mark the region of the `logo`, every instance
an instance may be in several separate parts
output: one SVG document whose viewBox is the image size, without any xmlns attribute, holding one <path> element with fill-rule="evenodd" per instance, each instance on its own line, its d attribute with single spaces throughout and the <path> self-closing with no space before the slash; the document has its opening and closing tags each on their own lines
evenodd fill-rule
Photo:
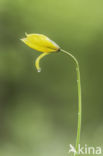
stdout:
<svg viewBox="0 0 103 156">
<path fill-rule="evenodd" d="M 82 147 L 79 143 L 78 148 L 78 153 L 75 148 L 71 143 L 69 146 L 70 147 L 69 152 L 69 153 L 73 152 L 71 153 L 78 154 L 91 154 L 89 155 L 94 154 L 98 155 L 102 154 L 102 150 L 101 147 L 97 146 L 99 147 L 95 147 L 91 146 L 92 147 L 88 146 L 87 145 L 86 143 L 84 147 Z"/>
</svg>

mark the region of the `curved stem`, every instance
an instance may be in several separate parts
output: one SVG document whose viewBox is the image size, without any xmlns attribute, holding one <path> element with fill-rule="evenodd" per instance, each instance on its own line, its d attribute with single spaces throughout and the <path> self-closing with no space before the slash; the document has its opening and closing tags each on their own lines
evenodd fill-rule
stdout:
<svg viewBox="0 0 103 156">
<path fill-rule="evenodd" d="M 81 107 L 82 109 L 81 96 L 81 86 L 80 77 L 80 73 L 79 64 L 77 60 L 73 55 L 66 51 L 62 49 L 61 50 L 62 52 L 70 56 L 73 60 L 76 66 L 77 80 L 78 94 L 78 119 L 77 132 L 76 143 L 75 150 L 76 148 L 76 153 L 73 154 L 76 156 L 78 152 L 78 147 L 80 142 L 80 138 L 81 126 L 81 115 L 82 111 Z"/>
</svg>

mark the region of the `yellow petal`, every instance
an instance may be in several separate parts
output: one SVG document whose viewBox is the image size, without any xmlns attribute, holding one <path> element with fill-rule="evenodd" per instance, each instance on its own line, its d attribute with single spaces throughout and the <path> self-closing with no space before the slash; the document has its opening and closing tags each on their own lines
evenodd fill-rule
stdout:
<svg viewBox="0 0 103 156">
<path fill-rule="evenodd" d="M 35 60 L 35 65 L 38 72 L 42 71 L 41 70 L 40 66 L 39 65 L 40 60 L 45 56 L 49 54 L 50 53 L 45 53 L 47 52 L 43 53 L 37 57 L 36 62 Z"/>
<path fill-rule="evenodd" d="M 59 51 L 60 49 L 60 47 L 54 42 L 44 35 L 40 34 L 26 34 L 26 37 L 22 39 L 21 39 L 25 44 L 29 46 L 29 47 L 41 52 L 46 52 L 46 53 Z"/>
</svg>

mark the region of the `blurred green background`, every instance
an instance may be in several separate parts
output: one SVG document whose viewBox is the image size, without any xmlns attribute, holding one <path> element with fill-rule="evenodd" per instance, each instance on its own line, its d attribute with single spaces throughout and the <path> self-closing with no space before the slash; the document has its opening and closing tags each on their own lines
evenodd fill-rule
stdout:
<svg viewBox="0 0 103 156">
<path fill-rule="evenodd" d="M 64 49 L 68 51 L 70 50 L 77 58 L 80 64 L 82 89 L 82 102 L 83 106 L 82 119 L 81 145 L 95 146 L 103 146 L 103 82 L 103 24 L 103 0 L 77 0 L 79 1 L 71 0 L 28 0 L 30 1 L 22 0 L 0 0 L 0 156 L 62 156 L 73 155 L 68 153 L 70 143 L 74 145 L 75 143 L 77 124 L 77 89 L 75 67 L 71 59 L 62 53 L 57 53 L 49 55 L 41 61 L 42 72 L 38 74 L 34 66 L 35 59 L 40 53 L 28 47 L 19 40 L 24 37 L 25 33 L 41 33 L 47 35 Z"/>
</svg>

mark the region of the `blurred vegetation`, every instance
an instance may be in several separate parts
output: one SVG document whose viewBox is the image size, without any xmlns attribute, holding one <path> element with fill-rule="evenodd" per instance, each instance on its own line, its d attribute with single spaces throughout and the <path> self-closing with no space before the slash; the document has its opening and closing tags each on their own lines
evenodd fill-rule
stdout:
<svg viewBox="0 0 103 156">
<path fill-rule="evenodd" d="M 42 60 L 41 64 L 42 68 L 42 72 L 38 74 L 34 66 L 34 61 L 39 54 L 39 53 L 31 49 L 22 43 L 21 43 L 20 38 L 24 37 L 24 33 L 40 33 L 45 34 L 66 50 L 71 52 L 76 56 L 80 63 L 82 87 L 83 118 L 82 123 L 81 143 L 82 145 L 86 144 L 94 146 L 103 146 L 103 102 L 102 88 L 103 74 L 102 70 L 103 64 L 103 0 L 90 0 L 83 1 L 81 0 L 75 1 L 59 0 L 61 1 L 49 0 L 34 0 L 28 1 L 20 0 L 16 1 L 0 0 L 0 156 L 32 156 L 36 155 L 41 156 L 63 156 L 68 155 L 69 144 L 75 144 L 77 121 L 77 91 L 75 69 L 71 59 L 61 53 L 53 54 L 49 55 Z"/>
</svg>

